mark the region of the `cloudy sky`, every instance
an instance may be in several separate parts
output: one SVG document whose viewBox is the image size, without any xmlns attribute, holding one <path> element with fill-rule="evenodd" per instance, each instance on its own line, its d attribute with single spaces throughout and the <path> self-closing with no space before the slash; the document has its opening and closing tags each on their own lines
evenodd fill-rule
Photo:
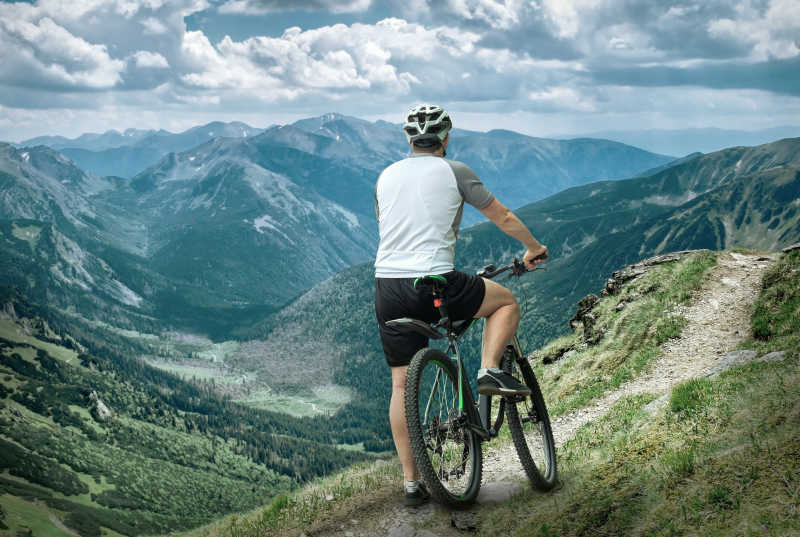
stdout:
<svg viewBox="0 0 800 537">
<path fill-rule="evenodd" d="M 371 119 L 399 120 L 409 105 L 422 100 L 440 103 L 452 112 L 456 126 L 480 130 L 507 128 L 541 136 L 619 129 L 718 127 L 750 130 L 780 125 L 800 125 L 800 0 L 706 0 L 698 2 L 663 0 L 40 0 L 0 3 L 0 139 L 16 141 L 41 134 L 75 135 L 115 128 L 163 128 L 176 131 L 213 120 L 242 120 L 258 128 L 333 111 Z"/>
</svg>

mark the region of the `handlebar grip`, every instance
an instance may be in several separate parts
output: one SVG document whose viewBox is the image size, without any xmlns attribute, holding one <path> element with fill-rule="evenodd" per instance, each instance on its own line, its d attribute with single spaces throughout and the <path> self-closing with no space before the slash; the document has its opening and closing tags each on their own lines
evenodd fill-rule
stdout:
<svg viewBox="0 0 800 537">
<path fill-rule="evenodd" d="M 546 249 L 543 253 L 538 255 L 531 259 L 531 261 L 546 260 L 549 258 L 549 253 Z"/>
</svg>

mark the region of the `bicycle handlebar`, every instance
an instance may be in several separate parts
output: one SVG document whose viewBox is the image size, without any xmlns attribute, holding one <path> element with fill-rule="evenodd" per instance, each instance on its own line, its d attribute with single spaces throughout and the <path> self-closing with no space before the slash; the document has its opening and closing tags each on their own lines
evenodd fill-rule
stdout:
<svg viewBox="0 0 800 537">
<path fill-rule="evenodd" d="M 488 279 L 492 279 L 504 272 L 511 271 L 511 275 L 509 277 L 514 276 L 518 277 L 525 273 L 545 269 L 542 267 L 535 267 L 531 269 L 527 268 L 524 262 L 514 258 L 511 264 L 498 268 L 497 268 L 492 264 L 485 267 L 477 273 L 477 275 Z M 546 254 L 542 254 L 532 260 L 537 260 L 542 258 L 546 258 Z"/>
</svg>

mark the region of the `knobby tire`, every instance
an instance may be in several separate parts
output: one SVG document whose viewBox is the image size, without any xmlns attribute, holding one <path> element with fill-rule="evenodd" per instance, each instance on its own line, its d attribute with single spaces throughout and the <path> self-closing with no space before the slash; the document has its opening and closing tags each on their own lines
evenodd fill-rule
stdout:
<svg viewBox="0 0 800 537">
<path fill-rule="evenodd" d="M 408 368 L 405 395 L 406 416 L 413 455 L 418 468 L 433 497 L 441 503 L 450 506 L 462 506 L 473 502 L 477 496 L 481 485 L 482 455 L 480 438 L 468 426 L 469 420 L 459 408 L 458 377 L 456 367 L 448 356 L 437 349 L 425 348 L 416 353 Z M 470 387 L 464 379 L 465 389 Z"/>
<path fill-rule="evenodd" d="M 551 425 L 544 400 L 533 370 L 527 360 L 516 361 L 507 353 L 504 357 L 502 367 L 512 373 L 532 391 L 531 395 L 520 399 L 516 404 L 510 400 L 506 401 L 505 407 L 508 424 L 519 458 L 534 488 L 541 491 L 551 490 L 557 483 L 557 470 L 556 455 Z"/>
</svg>

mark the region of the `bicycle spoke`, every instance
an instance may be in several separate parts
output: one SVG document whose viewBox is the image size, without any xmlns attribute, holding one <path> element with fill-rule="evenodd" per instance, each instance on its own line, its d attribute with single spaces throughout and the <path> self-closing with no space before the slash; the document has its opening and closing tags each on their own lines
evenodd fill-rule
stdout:
<svg viewBox="0 0 800 537">
<path fill-rule="evenodd" d="M 466 432 L 467 420 L 459 407 L 459 398 L 456 371 L 447 356 L 429 349 L 437 358 L 409 368 L 409 375 L 417 375 L 417 388 L 406 392 L 406 408 L 415 459 L 432 493 L 445 503 L 456 504 L 473 500 L 480 486 L 480 454 L 480 441 L 470 432 Z M 410 414 L 417 414 L 421 443 L 414 444 L 414 420 Z"/>
<path fill-rule="evenodd" d="M 532 393 L 530 396 L 514 400 L 506 408 L 509 425 L 519 457 L 528 476 L 535 487 L 541 490 L 550 490 L 556 483 L 556 467 L 555 450 L 549 421 L 539 387 L 532 370 L 527 362 L 521 363 L 507 363 L 508 370 L 531 389 Z"/>
</svg>

